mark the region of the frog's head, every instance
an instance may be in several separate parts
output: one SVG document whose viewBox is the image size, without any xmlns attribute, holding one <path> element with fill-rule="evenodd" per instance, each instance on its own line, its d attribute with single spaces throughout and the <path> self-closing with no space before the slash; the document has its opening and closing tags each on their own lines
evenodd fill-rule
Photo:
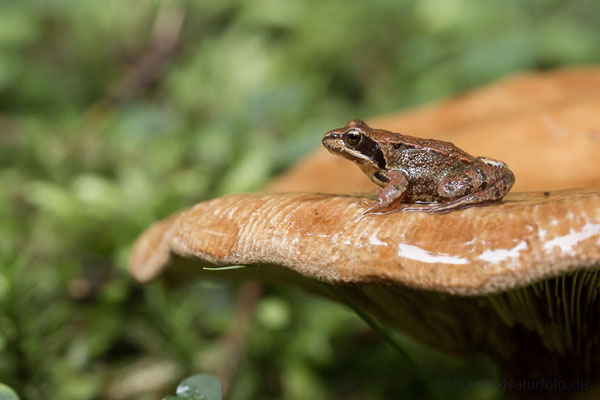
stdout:
<svg viewBox="0 0 600 400">
<path fill-rule="evenodd" d="M 379 142 L 374 134 L 374 130 L 361 120 L 350 120 L 344 127 L 332 130 L 326 133 L 322 140 L 323 145 L 331 152 L 348 159 L 358 164 L 363 167 L 370 167 L 376 170 L 385 169 L 386 164 L 384 154 L 381 149 Z"/>
</svg>

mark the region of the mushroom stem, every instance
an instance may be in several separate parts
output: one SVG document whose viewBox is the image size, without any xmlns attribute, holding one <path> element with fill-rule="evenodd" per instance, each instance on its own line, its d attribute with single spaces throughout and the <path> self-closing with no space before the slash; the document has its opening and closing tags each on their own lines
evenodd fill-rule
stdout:
<svg viewBox="0 0 600 400">
<path fill-rule="evenodd" d="M 236 304 L 236 312 L 231 326 L 225 339 L 225 355 L 217 372 L 221 382 L 223 398 L 227 398 L 233 381 L 245 352 L 246 340 L 254 311 L 262 295 L 263 289 L 263 285 L 255 281 L 245 283 L 241 286 L 238 292 Z"/>
<path fill-rule="evenodd" d="M 598 269 L 576 271 L 562 276 L 541 280 L 526 286 L 499 293 L 473 297 L 458 296 L 429 291 L 421 291 L 410 288 L 369 286 L 365 287 L 348 286 L 341 289 L 361 309 L 389 325 L 406 332 L 431 346 L 460 355 L 480 351 L 493 355 L 502 369 L 498 384 L 516 397 L 537 395 L 541 398 L 552 398 L 552 393 L 563 399 L 569 393 L 575 395 L 600 381 L 600 373 L 597 367 L 600 363 L 600 318 L 598 312 L 600 308 L 600 282 Z"/>
</svg>

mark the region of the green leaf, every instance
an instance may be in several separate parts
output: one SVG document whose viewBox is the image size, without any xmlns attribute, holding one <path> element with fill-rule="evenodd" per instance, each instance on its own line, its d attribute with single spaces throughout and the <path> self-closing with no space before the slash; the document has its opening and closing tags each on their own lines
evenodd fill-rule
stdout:
<svg viewBox="0 0 600 400">
<path fill-rule="evenodd" d="M 0 400 L 19 400 L 19 398 L 17 394 L 9 387 L 1 383 L 0 384 Z"/>
<path fill-rule="evenodd" d="M 222 271 L 226 270 L 239 269 L 247 267 L 246 265 L 231 265 L 233 266 L 215 267 L 203 267 L 203 270 L 214 271 Z"/>
<path fill-rule="evenodd" d="M 222 400 L 222 390 L 220 381 L 216 376 L 208 374 L 197 374 L 184 379 L 177 388 L 176 392 L 179 397 L 186 400 Z"/>
</svg>

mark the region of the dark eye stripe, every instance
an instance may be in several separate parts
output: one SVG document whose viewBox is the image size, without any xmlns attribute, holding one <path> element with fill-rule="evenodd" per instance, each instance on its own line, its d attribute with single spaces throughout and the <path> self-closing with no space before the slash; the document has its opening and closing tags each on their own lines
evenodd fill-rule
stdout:
<svg viewBox="0 0 600 400">
<path fill-rule="evenodd" d="M 379 147 L 376 141 L 368 137 L 363 135 L 363 139 L 356 148 L 359 152 L 367 156 L 377 164 L 379 168 L 383 169 L 386 167 L 386 163 L 385 158 L 383 153 Z"/>
</svg>

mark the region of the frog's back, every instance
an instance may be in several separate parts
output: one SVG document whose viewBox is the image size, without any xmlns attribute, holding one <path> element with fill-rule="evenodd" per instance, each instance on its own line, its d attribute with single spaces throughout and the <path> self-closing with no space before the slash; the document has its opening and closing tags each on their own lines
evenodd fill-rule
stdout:
<svg viewBox="0 0 600 400">
<path fill-rule="evenodd" d="M 406 174 L 410 184 L 407 190 L 406 201 L 441 201 L 442 199 L 438 194 L 437 189 L 439 182 L 447 175 L 454 172 L 463 171 L 470 168 L 481 161 L 458 148 L 451 143 L 433 139 L 424 139 L 401 135 L 399 135 L 398 140 L 390 140 L 391 149 L 394 155 L 390 158 L 396 158 L 393 162 L 395 169 L 401 170 Z"/>
<path fill-rule="evenodd" d="M 412 171 L 421 175 L 435 175 L 436 177 L 449 171 L 455 171 L 467 168 L 478 162 L 478 158 L 472 156 L 448 142 L 432 139 L 425 139 L 392 133 L 387 137 L 388 149 L 389 153 L 386 158 L 391 161 L 388 166 L 389 169 L 400 169 L 410 173 Z"/>
<path fill-rule="evenodd" d="M 456 160 L 464 164 L 472 164 L 477 159 L 453 144 L 453 143 L 435 139 L 427 139 L 392 133 L 392 135 L 389 140 L 390 144 L 398 151 L 409 150 L 419 150 L 434 154 L 441 159 L 451 159 Z"/>
</svg>

